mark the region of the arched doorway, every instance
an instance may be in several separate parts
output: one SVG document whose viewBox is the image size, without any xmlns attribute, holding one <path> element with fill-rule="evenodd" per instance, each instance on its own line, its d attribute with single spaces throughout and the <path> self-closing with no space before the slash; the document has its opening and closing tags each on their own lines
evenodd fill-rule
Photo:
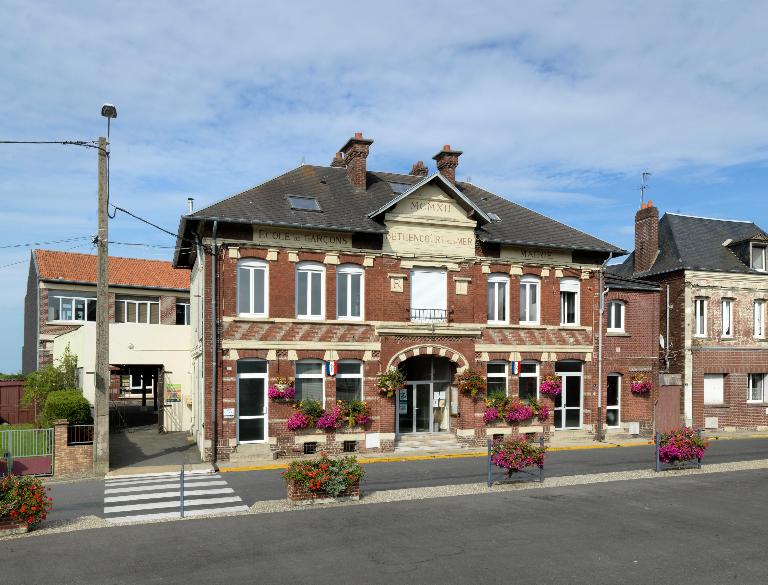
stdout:
<svg viewBox="0 0 768 585">
<path fill-rule="evenodd" d="M 400 363 L 398 367 L 406 375 L 406 386 L 397 395 L 397 424 L 396 429 L 398 434 L 446 432 L 450 430 L 451 383 L 456 369 L 456 363 L 440 355 L 417 355 Z"/>
</svg>

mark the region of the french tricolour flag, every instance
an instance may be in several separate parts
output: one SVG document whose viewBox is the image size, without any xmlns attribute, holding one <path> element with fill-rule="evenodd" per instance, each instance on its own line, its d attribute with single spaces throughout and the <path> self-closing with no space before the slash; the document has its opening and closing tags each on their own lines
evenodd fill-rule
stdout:
<svg viewBox="0 0 768 585">
<path fill-rule="evenodd" d="M 334 360 L 335 361 L 326 361 L 326 375 L 332 377 L 336 375 L 337 371 L 337 367 L 338 362 Z"/>
<path fill-rule="evenodd" d="M 512 374 L 515 375 L 519 375 L 520 369 L 520 362 L 518 361 L 513 361 L 512 363 L 511 361 Z"/>
</svg>

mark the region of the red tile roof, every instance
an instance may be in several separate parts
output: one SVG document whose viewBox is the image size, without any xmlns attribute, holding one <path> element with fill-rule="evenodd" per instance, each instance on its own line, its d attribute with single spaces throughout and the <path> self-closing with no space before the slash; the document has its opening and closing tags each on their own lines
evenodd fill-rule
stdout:
<svg viewBox="0 0 768 585">
<path fill-rule="evenodd" d="M 175 269 L 170 261 L 150 260 L 146 259 L 115 257 L 110 256 L 108 260 L 108 277 L 110 285 L 118 285 L 167 289 L 190 289 L 190 271 L 186 269 Z M 97 255 L 35 249 L 33 253 L 36 259 L 40 280 L 52 281 L 96 283 L 97 269 Z"/>
</svg>

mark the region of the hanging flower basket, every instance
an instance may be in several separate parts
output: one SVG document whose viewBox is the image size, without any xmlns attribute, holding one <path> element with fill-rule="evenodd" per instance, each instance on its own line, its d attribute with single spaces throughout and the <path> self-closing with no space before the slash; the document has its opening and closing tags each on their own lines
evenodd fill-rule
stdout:
<svg viewBox="0 0 768 585">
<path fill-rule="evenodd" d="M 377 375 L 377 386 L 380 393 L 388 398 L 394 397 L 397 392 L 405 387 L 405 376 L 398 368 L 391 368 L 385 372 L 382 372 Z"/>
<path fill-rule="evenodd" d="M 282 377 L 277 377 L 274 384 L 268 388 L 268 396 L 271 400 L 278 401 L 288 401 L 293 399 L 296 393 L 293 381 Z"/>
<path fill-rule="evenodd" d="M 633 377 L 631 381 L 630 388 L 632 394 L 639 395 L 646 395 L 650 394 L 653 388 L 653 383 L 647 378 L 643 375 L 638 375 Z"/>
<path fill-rule="evenodd" d="M 547 376 L 544 376 L 539 389 L 541 395 L 549 396 L 553 398 L 560 395 L 562 391 L 562 382 L 560 377 L 551 375 Z"/>
<path fill-rule="evenodd" d="M 476 398 L 479 394 L 486 393 L 487 385 L 485 378 L 478 372 L 472 369 L 468 369 L 457 376 L 458 387 L 459 391 L 466 395 Z"/>
<path fill-rule="evenodd" d="M 546 422 L 550 413 L 550 409 L 546 405 L 542 405 L 539 401 L 532 399 L 524 401 L 502 397 L 494 397 L 485 401 L 486 407 L 483 418 L 486 425 L 502 420 L 512 424 L 518 424 L 522 422 L 536 418 L 541 422 Z"/>
<path fill-rule="evenodd" d="M 523 436 L 510 439 L 496 443 L 492 448 L 491 457 L 491 463 L 500 468 L 507 470 L 511 476 L 513 472 L 519 472 L 528 467 L 534 467 L 543 468 L 546 448 L 529 442 Z"/>
<path fill-rule="evenodd" d="M 687 427 L 684 427 L 660 436 L 658 457 L 661 463 L 669 463 L 673 464 L 702 459 L 708 446 L 707 442 L 699 436 L 695 430 Z"/>
</svg>

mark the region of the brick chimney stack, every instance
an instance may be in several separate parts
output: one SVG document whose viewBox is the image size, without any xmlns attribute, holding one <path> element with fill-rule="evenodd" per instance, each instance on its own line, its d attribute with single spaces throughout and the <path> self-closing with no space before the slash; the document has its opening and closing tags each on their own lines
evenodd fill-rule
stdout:
<svg viewBox="0 0 768 585">
<path fill-rule="evenodd" d="M 418 161 L 413 165 L 409 174 L 416 176 L 424 177 L 428 176 L 428 170 L 423 161 Z"/>
<path fill-rule="evenodd" d="M 649 200 L 647 204 L 643 204 L 640 210 L 636 213 L 635 222 L 635 236 L 634 273 L 641 273 L 650 270 L 654 263 L 659 250 L 659 216 L 658 209 L 654 206 L 652 201 Z"/>
<path fill-rule="evenodd" d="M 357 190 L 365 191 L 367 186 L 366 167 L 366 159 L 369 153 L 369 148 L 373 141 L 372 139 L 363 138 L 362 133 L 358 132 L 351 138 L 350 138 L 340 150 L 343 156 L 343 161 L 346 167 L 348 179 Z"/>
<path fill-rule="evenodd" d="M 445 145 L 441 151 L 436 154 L 433 158 L 436 162 L 438 171 L 447 179 L 455 183 L 456 181 L 455 171 L 458 164 L 458 159 L 462 152 L 457 150 L 452 150 L 450 145 Z"/>
<path fill-rule="evenodd" d="M 331 162 L 331 167 L 345 167 L 345 163 L 341 152 L 337 152 Z"/>
</svg>

